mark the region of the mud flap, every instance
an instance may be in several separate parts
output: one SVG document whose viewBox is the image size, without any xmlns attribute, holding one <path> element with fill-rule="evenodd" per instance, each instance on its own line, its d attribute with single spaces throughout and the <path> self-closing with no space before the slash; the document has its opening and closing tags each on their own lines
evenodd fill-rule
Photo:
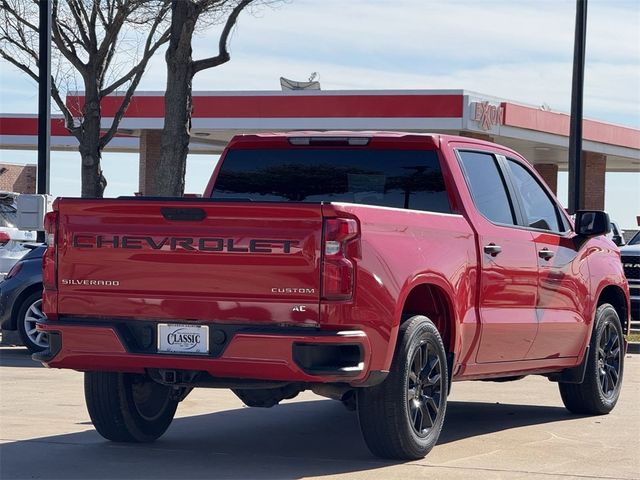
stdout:
<svg viewBox="0 0 640 480">
<path fill-rule="evenodd" d="M 585 375 L 589 354 L 590 346 L 587 346 L 582 362 L 578 366 L 561 371 L 561 372 L 549 375 L 548 380 L 561 383 L 578 384 L 583 383 Z"/>
</svg>

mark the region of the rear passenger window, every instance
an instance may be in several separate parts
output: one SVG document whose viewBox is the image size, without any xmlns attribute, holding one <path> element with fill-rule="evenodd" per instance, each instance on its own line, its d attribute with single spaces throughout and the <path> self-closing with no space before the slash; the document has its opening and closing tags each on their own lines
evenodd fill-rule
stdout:
<svg viewBox="0 0 640 480">
<path fill-rule="evenodd" d="M 515 223 L 512 205 L 508 196 L 502 175 L 498 169 L 494 156 L 489 154 L 476 152 L 460 151 L 459 155 L 468 185 L 475 205 L 483 216 L 495 223 L 514 225 Z"/>
<path fill-rule="evenodd" d="M 510 159 L 506 159 L 511 170 L 514 184 L 522 203 L 522 207 L 527 218 L 525 220 L 529 227 L 557 232 L 564 231 L 564 226 L 560 227 L 558 216 L 558 212 L 553 202 L 533 175 L 523 166 L 519 163 Z"/>
</svg>

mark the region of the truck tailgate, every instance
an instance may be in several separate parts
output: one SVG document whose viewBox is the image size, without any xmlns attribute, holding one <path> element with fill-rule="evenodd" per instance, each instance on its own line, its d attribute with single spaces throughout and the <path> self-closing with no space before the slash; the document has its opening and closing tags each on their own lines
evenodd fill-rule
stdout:
<svg viewBox="0 0 640 480">
<path fill-rule="evenodd" d="M 230 323 L 317 324 L 320 294 L 320 253 L 322 226 L 321 204 L 264 204 L 253 202 L 220 202 L 196 199 L 163 200 L 133 199 L 94 200 L 65 198 L 59 200 L 58 259 L 58 315 L 63 316 L 86 315 L 91 312 L 91 318 L 124 318 L 190 320 Z"/>
</svg>

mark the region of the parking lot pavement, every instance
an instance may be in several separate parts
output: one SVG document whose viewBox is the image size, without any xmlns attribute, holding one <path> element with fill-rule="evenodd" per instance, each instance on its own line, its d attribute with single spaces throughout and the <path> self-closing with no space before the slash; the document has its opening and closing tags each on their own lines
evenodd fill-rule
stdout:
<svg viewBox="0 0 640 480">
<path fill-rule="evenodd" d="M 110 478 L 163 479 L 217 478 L 288 479 L 318 477 L 333 477 L 363 479 L 467 478 L 616 478 L 631 479 L 640 477 L 640 355 L 627 355 L 624 385 L 620 401 L 612 414 L 598 417 L 582 417 L 569 414 L 562 406 L 557 386 L 543 378 L 533 377 L 510 383 L 468 382 L 454 384 L 443 432 L 439 443 L 429 456 L 420 461 L 399 463 L 380 461 L 371 456 L 361 438 L 356 415 L 337 402 L 306 393 L 271 409 L 246 408 L 230 391 L 197 389 L 179 407 L 177 417 L 165 436 L 154 444 L 128 445 L 107 443 L 93 429 L 84 405 L 82 373 L 45 369 L 32 362 L 24 349 L 4 346 L 0 351 L 0 475 L 2 479 L 25 478 L 103 479 Z"/>
</svg>

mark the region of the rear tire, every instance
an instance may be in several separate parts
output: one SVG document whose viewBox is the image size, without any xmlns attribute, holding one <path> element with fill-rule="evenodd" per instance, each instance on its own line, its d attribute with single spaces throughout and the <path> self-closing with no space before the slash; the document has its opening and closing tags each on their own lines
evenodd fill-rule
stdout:
<svg viewBox="0 0 640 480">
<path fill-rule="evenodd" d="M 609 413 L 615 406 L 618 400 L 622 383 L 624 361 L 623 334 L 619 316 L 613 306 L 609 304 L 601 304 L 596 311 L 594 331 L 591 340 L 583 383 L 579 384 L 559 383 L 559 389 L 565 407 L 573 413 L 580 414 L 600 415 Z"/>
<path fill-rule="evenodd" d="M 87 408 L 93 424 L 100 435 L 109 440 L 116 442 L 152 442 L 161 436 L 171 424 L 177 408 L 178 400 L 174 398 L 172 388 L 155 382 L 144 375 L 106 372 L 86 372 L 84 384 Z"/>
<path fill-rule="evenodd" d="M 448 378 L 446 352 L 438 330 L 430 320 L 423 316 L 413 316 L 401 326 L 396 350 L 389 375 L 379 386 L 358 389 L 358 413 L 362 432 L 366 443 L 373 454 L 383 458 L 410 460 L 423 458 L 435 445 L 438 439 L 444 422 L 447 400 Z"/>
</svg>

